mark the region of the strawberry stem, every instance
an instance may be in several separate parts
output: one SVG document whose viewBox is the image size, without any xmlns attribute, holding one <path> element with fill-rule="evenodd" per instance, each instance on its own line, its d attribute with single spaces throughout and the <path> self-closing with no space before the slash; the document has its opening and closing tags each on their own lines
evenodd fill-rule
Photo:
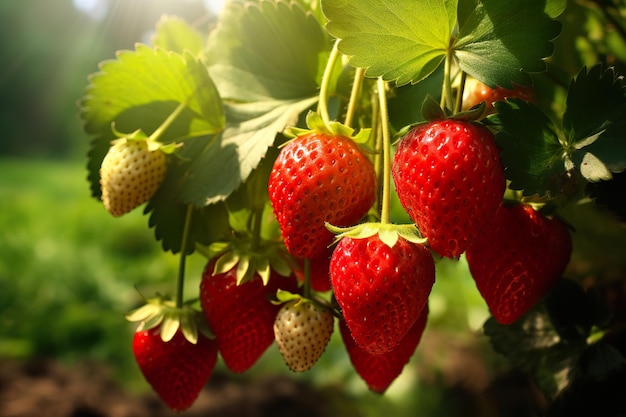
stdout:
<svg viewBox="0 0 626 417">
<path fill-rule="evenodd" d="M 185 273 L 187 250 L 187 243 L 190 230 L 191 220 L 193 211 L 193 207 L 190 203 L 187 208 L 187 209 L 183 231 L 181 245 L 180 259 L 179 263 L 178 280 L 176 294 L 176 308 L 183 308 L 183 299 L 184 285 Z"/>
<path fill-rule="evenodd" d="M 253 218 L 252 232 L 251 251 L 257 251 L 260 245 L 261 239 L 262 220 L 263 218 L 262 214 L 262 210 L 255 210 L 251 215 Z"/>
<path fill-rule="evenodd" d="M 158 141 L 163 133 L 172 125 L 175 120 L 182 112 L 187 106 L 189 102 L 185 101 L 187 102 L 180 103 L 176 108 L 158 128 L 149 136 L 148 140 L 154 141 Z"/>
<path fill-rule="evenodd" d="M 318 105 L 318 112 L 327 128 L 330 124 L 330 118 L 327 105 L 328 93 L 331 78 L 333 69 L 339 55 L 338 44 L 340 39 L 337 39 L 329 56 L 323 76 L 321 81 Z"/>
<path fill-rule="evenodd" d="M 380 76 L 378 79 L 378 90 L 380 113 L 380 117 L 383 142 L 383 181 L 382 196 L 381 219 L 381 224 L 390 224 L 390 213 L 391 164 L 391 144 L 389 128 L 389 120 L 387 104 L 386 89 L 386 84 Z"/>
<path fill-rule="evenodd" d="M 444 77 L 442 89 L 441 106 L 444 110 L 447 107 L 451 109 L 454 102 L 452 91 L 452 82 L 451 77 L 453 57 L 451 49 L 448 49 L 445 60 L 444 69 Z"/>
<path fill-rule="evenodd" d="M 459 84 L 459 88 L 457 94 L 455 106 L 454 111 L 454 113 L 458 113 L 462 111 L 463 103 L 463 99 L 464 91 L 467 75 L 465 71 L 461 71 L 461 79 Z"/>
<path fill-rule="evenodd" d="M 360 93 L 365 72 L 365 68 L 356 68 L 355 74 L 350 97 L 346 113 L 344 124 L 349 127 L 352 125 L 353 120 L 357 105 L 357 101 Z"/>
</svg>

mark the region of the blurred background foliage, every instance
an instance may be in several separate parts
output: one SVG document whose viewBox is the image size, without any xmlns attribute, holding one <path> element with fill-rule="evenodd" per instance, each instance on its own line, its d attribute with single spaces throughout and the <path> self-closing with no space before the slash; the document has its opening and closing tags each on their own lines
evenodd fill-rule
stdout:
<svg viewBox="0 0 626 417">
<path fill-rule="evenodd" d="M 205 0 L 4 0 L 0 2 L 0 234 L 0 358 L 50 357 L 72 364 L 86 359 L 107 363 L 128 389 L 148 389 L 133 361 L 130 345 L 133 327 L 123 319 L 123 313 L 140 303 L 141 294 L 172 293 L 178 262 L 171 254 L 162 252 L 140 210 L 115 220 L 89 194 L 84 163 L 89 138 L 83 133 L 75 105 L 87 83 L 87 75 L 97 71 L 99 61 L 115 58 L 115 50 L 131 49 L 136 42 L 149 42 L 150 34 L 162 14 L 176 14 L 205 31 L 215 22 Z M 370 393 L 352 370 L 336 331 L 327 353 L 310 373 L 293 376 L 330 391 L 339 388 L 350 398 L 358 398 L 360 416 L 379 415 L 381 411 L 397 416 L 441 416 L 474 415 L 469 411 L 488 398 L 500 409 L 518 411 L 492 415 L 519 415 L 531 400 L 515 390 L 527 377 L 510 378 L 507 360 L 495 353 L 480 331 L 489 314 L 470 277 L 463 259 L 458 262 L 438 261 L 438 278 L 431 298 L 428 328 L 412 362 L 383 398 Z M 559 18 L 565 24 L 547 73 L 534 77 L 540 106 L 555 116 L 562 113 L 568 80 L 583 66 L 602 62 L 616 67 L 617 73 L 626 74 L 625 2 L 589 1 L 568 1 L 567 11 Z M 575 239 L 574 260 L 568 274 L 579 282 L 603 280 L 620 283 L 626 271 L 624 228 L 609 215 L 590 208 L 565 214 L 581 230 Z M 257 375 L 288 372 L 274 346 L 249 374 L 234 378 L 253 378 Z M 199 255 L 190 259 L 186 289 L 193 298 L 204 263 Z M 394 212 L 395 220 L 403 220 L 401 211 Z"/>
</svg>

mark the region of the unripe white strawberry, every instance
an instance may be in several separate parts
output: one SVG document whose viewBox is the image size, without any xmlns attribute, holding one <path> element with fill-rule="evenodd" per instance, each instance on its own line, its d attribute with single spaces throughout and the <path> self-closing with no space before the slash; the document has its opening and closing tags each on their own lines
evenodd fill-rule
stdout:
<svg viewBox="0 0 626 417">
<path fill-rule="evenodd" d="M 167 167 L 166 154 L 157 146 L 152 146 L 148 140 L 136 140 L 120 139 L 113 144 L 103 160 L 100 171 L 100 181 L 102 193 L 102 199 L 104 206 L 113 216 L 118 217 L 132 210 L 150 199 L 155 193 L 164 179 Z"/>
<path fill-rule="evenodd" d="M 275 319 L 274 328 L 275 338 L 280 352 L 286 364 L 292 371 L 301 372 L 308 370 L 316 363 L 325 350 L 334 329 L 334 318 L 332 312 L 328 309 L 318 305 L 312 301 L 304 299 L 295 299 L 284 304 Z"/>
</svg>

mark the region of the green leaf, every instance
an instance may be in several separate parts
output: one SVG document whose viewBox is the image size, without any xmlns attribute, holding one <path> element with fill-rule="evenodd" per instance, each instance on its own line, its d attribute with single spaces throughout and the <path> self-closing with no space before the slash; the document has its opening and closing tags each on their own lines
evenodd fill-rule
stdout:
<svg viewBox="0 0 626 417">
<path fill-rule="evenodd" d="M 188 51 L 198 57 L 203 50 L 204 38 L 198 31 L 193 28 L 184 20 L 176 16 L 163 16 L 157 24 L 156 31 L 151 40 L 153 46 L 182 54 L 183 52 Z"/>
<path fill-rule="evenodd" d="M 525 196 L 536 195 L 554 198 L 571 183 L 573 166 L 567 158 L 566 147 L 559 138 L 558 130 L 544 113 L 536 106 L 517 99 L 512 99 L 508 101 L 494 103 L 499 115 L 491 120 L 497 120 L 501 125 L 501 131 L 496 134 L 496 141 L 502 150 L 501 157 L 507 179 L 511 180 L 510 188 L 514 190 L 522 190 Z"/>
<path fill-rule="evenodd" d="M 452 47 L 460 68 L 468 74 L 492 87 L 497 85 L 512 89 L 512 82 L 527 86 L 531 81 L 528 72 L 542 72 L 547 68 L 543 59 L 551 55 L 553 51 L 552 41 L 560 32 L 561 24 L 545 13 L 546 0 L 460 0 L 458 12 L 459 33 Z"/>
<path fill-rule="evenodd" d="M 123 51 L 118 54 L 118 59 L 103 62 L 100 67 L 101 71 L 91 76 L 91 81 L 80 104 L 80 115 L 84 122 L 84 131 L 95 136 L 91 144 L 88 164 L 92 193 L 95 197 L 100 197 L 99 170 L 102 160 L 115 136 L 111 128 L 113 122 L 119 131 L 130 132 L 140 129 L 148 135 L 161 125 L 180 103 L 187 103 L 187 107 L 162 136 L 164 142 L 171 142 L 188 135 L 200 132 L 215 132 L 222 129 L 224 122 L 224 115 L 220 98 L 203 64 L 189 53 L 182 55 L 138 44 L 135 51 Z"/>
<path fill-rule="evenodd" d="M 197 206 L 207 205 L 224 200 L 244 182 L 265 156 L 276 137 L 286 126 L 297 122 L 300 114 L 315 104 L 318 92 L 319 72 L 328 55 L 329 45 L 322 28 L 316 18 L 297 4 L 284 1 L 270 1 L 262 0 L 256 3 L 230 3 L 221 17 L 217 28 L 209 39 L 206 55 L 211 74 L 219 87 L 222 97 L 231 100 L 226 104 L 227 126 L 193 161 L 187 174 L 188 181 L 181 185 L 179 197 L 181 201 L 192 203 Z"/>
<path fill-rule="evenodd" d="M 626 88 L 623 84 L 623 79 L 617 77 L 612 67 L 604 71 L 603 66 L 599 64 L 589 69 L 583 68 L 571 83 L 568 92 L 567 105 L 563 120 L 564 128 L 568 141 L 575 149 L 572 158 L 576 165 L 580 167 L 583 177 L 589 181 L 610 180 L 613 173 L 622 172 L 626 167 Z"/>
<path fill-rule="evenodd" d="M 322 28 L 316 18 L 297 4 L 285 1 L 272 1 L 262 0 L 257 3 L 246 3 L 230 2 L 224 10 L 217 27 L 209 39 L 206 54 L 206 60 L 210 66 L 210 72 L 224 98 L 242 101 L 293 100 L 316 95 L 321 73 L 330 49 L 330 45 Z"/>
<path fill-rule="evenodd" d="M 445 56 L 451 34 L 455 26 L 457 0 L 420 1 L 410 0 L 362 0 L 358 1 L 336 0 L 322 0 L 322 9 L 328 20 L 327 29 L 334 36 L 340 39 L 339 50 L 350 58 L 351 66 L 366 68 L 366 75 L 370 77 L 382 77 L 387 81 L 395 80 L 398 85 L 418 82 L 433 72 L 441 63 Z"/>
<path fill-rule="evenodd" d="M 572 368 L 585 345 L 584 343 L 564 343 L 552 326 L 547 313 L 543 305 L 540 303 L 511 325 L 501 325 L 492 317 L 485 322 L 483 329 L 494 350 L 508 359 L 515 368 L 532 372 L 537 383 L 544 393 L 552 397 L 567 384 L 567 371 Z M 561 379 L 565 376 L 565 380 Z"/>
<path fill-rule="evenodd" d="M 145 209 L 145 213 L 150 213 L 149 226 L 155 228 L 155 236 L 157 240 L 161 241 L 163 249 L 178 254 L 182 248 L 183 233 L 188 205 L 177 201 L 181 179 L 184 180 L 187 167 L 187 159 L 176 160 L 169 165 L 165 180 L 155 195 L 148 203 Z M 190 231 L 187 242 L 185 244 L 187 254 L 192 253 L 198 244 L 203 245 L 208 245 L 213 242 L 220 240 L 229 235 L 228 214 L 223 203 L 192 209 Z M 190 140 L 182 151 L 182 159 L 186 156 L 186 152 L 193 154 L 203 142 Z"/>
<path fill-rule="evenodd" d="M 180 200 L 199 206 L 209 205 L 224 200 L 245 181 L 266 154 L 269 147 L 273 145 L 276 135 L 287 126 L 296 122 L 300 113 L 311 107 L 318 99 L 314 97 L 301 100 L 228 104 L 226 108 L 228 126 L 203 152 L 195 157 L 188 172 L 188 180 L 180 186 L 179 195 Z"/>
</svg>

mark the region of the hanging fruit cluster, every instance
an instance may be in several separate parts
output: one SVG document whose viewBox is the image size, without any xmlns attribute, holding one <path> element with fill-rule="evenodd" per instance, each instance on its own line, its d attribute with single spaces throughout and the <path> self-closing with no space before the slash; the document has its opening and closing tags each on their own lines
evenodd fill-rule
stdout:
<svg viewBox="0 0 626 417">
<path fill-rule="evenodd" d="M 496 321 L 505 326 L 517 321 L 544 297 L 562 277 L 572 254 L 572 236 L 557 212 L 584 197 L 585 184 L 605 179 L 626 167 L 626 152 L 616 158 L 605 145 L 620 135 L 620 114 L 608 113 L 601 120 L 584 114 L 588 109 L 625 108 L 625 88 L 610 68 L 584 68 L 570 86 L 563 128 L 556 128 L 536 104 L 531 74 L 542 73 L 561 27 L 556 18 L 563 10 L 565 2 L 470 0 L 428 2 L 377 0 L 359 2 L 262 0 L 230 3 L 207 38 L 176 17 L 160 21 L 152 46 L 138 45 L 134 51 L 123 51 L 93 76 L 80 106 L 86 132 L 94 136 L 88 162 L 92 192 L 112 215 L 120 216 L 143 204 L 164 250 L 180 254 L 180 272 L 174 300 L 154 297 L 126 317 L 139 323 L 132 350 L 148 382 L 173 411 L 189 408 L 213 371 L 218 353 L 232 372 L 248 371 L 275 340 L 288 368 L 299 373 L 311 369 L 325 350 L 337 324 L 352 365 L 372 391 L 383 393 L 401 373 L 418 345 L 428 320 L 428 299 L 436 279 L 437 260 L 465 258 L 478 289 Z M 196 300 L 184 300 L 185 259 L 194 252 L 207 258 Z M 393 192 L 411 223 L 395 224 L 391 216 Z M 391 104 L 406 91 L 412 99 L 410 109 Z M 524 26 L 524 37 L 510 30 Z"/>
</svg>

